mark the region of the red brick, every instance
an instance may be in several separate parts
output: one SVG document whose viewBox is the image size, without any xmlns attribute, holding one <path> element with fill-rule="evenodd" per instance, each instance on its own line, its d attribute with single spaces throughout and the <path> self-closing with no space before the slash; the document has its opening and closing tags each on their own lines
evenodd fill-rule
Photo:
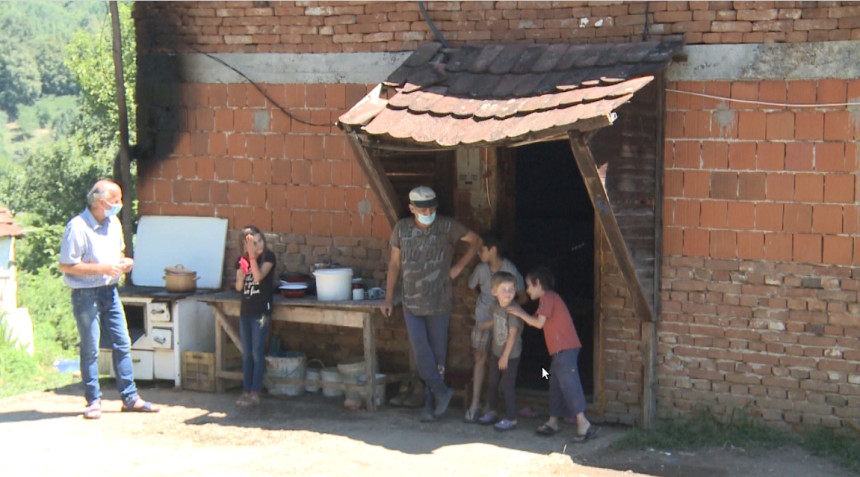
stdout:
<svg viewBox="0 0 860 477">
<path fill-rule="evenodd" d="M 813 168 L 814 159 L 813 152 L 813 145 L 810 143 L 795 143 L 791 142 L 786 144 L 785 168 L 789 171 L 811 171 Z"/>
<path fill-rule="evenodd" d="M 273 159 L 271 162 L 271 182 L 278 184 L 287 184 L 291 183 L 292 176 L 291 161 L 280 159 Z"/>
<path fill-rule="evenodd" d="M 237 158 L 233 160 L 233 175 L 230 179 L 242 182 L 246 182 L 250 181 L 252 174 L 252 167 L 250 158 Z"/>
<path fill-rule="evenodd" d="M 390 225 L 387 221 L 383 215 L 374 215 L 371 226 L 372 237 L 382 240 L 387 240 L 391 235 L 392 230 Z"/>
<path fill-rule="evenodd" d="M 710 198 L 717 199 L 726 199 L 733 200 L 738 198 L 738 174 L 734 172 L 715 172 L 711 174 L 710 187 Z"/>
<path fill-rule="evenodd" d="M 272 160 L 268 158 L 258 158 L 251 161 L 252 169 L 252 181 L 263 183 L 273 182 L 272 164 Z"/>
<path fill-rule="evenodd" d="M 823 138 L 826 140 L 850 140 L 853 134 L 854 124 L 851 115 L 848 111 L 829 111 L 824 114 L 824 129 Z"/>
<path fill-rule="evenodd" d="M 684 137 L 683 131 L 684 123 L 684 114 L 683 112 L 667 110 L 665 120 L 665 139 L 676 139 Z M 667 102 L 669 98 L 673 97 L 673 95 L 667 95 Z M 669 143 L 667 142 L 667 148 Z M 667 103 L 667 107 L 669 107 Z"/>
<path fill-rule="evenodd" d="M 231 107 L 244 107 L 246 104 L 246 84 L 242 83 L 232 83 L 227 85 L 227 105 Z"/>
<path fill-rule="evenodd" d="M 291 226 L 291 210 L 283 208 L 281 209 L 272 210 L 272 231 L 275 233 L 289 233 L 292 231 Z"/>
<path fill-rule="evenodd" d="M 293 184 L 311 184 L 311 166 L 310 161 L 300 160 L 296 160 L 291 162 L 292 176 L 292 180 Z"/>
<path fill-rule="evenodd" d="M 755 205 L 755 229 L 769 231 L 781 231 L 783 228 L 783 224 L 782 220 L 783 216 L 783 204 L 775 203 L 760 202 Z"/>
<path fill-rule="evenodd" d="M 208 150 L 210 155 L 217 156 L 227 155 L 227 135 L 223 133 L 216 133 L 212 132 L 209 136 Z"/>
<path fill-rule="evenodd" d="M 266 186 L 258 183 L 249 183 L 247 186 L 247 204 L 254 207 L 265 207 L 267 202 L 266 193 Z"/>
<path fill-rule="evenodd" d="M 223 84 L 209 84 L 207 90 L 207 105 L 213 108 L 223 107 L 227 105 L 227 85 Z"/>
<path fill-rule="evenodd" d="M 665 256 L 678 255 L 682 253 L 683 247 L 683 230 L 676 227 L 667 227 L 663 229 L 663 252 Z"/>
<path fill-rule="evenodd" d="M 837 203 L 852 203 L 856 200 L 854 194 L 855 188 L 855 176 L 847 174 L 826 174 L 824 177 L 824 202 Z"/>
<path fill-rule="evenodd" d="M 250 158 L 260 158 L 265 157 L 265 136 L 258 134 L 249 134 L 245 136 L 245 155 Z"/>
<path fill-rule="evenodd" d="M 806 80 L 788 81 L 788 95 L 787 102 L 791 104 L 816 104 L 816 85 L 815 81 Z"/>
<path fill-rule="evenodd" d="M 215 159 L 215 179 L 220 180 L 234 180 L 233 165 L 233 160 L 229 158 L 220 157 Z"/>
<path fill-rule="evenodd" d="M 728 143 L 720 141 L 702 141 L 701 148 L 702 167 L 706 169 L 725 169 L 728 165 L 729 151 L 729 147 Z"/>
<path fill-rule="evenodd" d="M 311 216 L 309 212 L 301 211 L 293 211 L 291 215 L 292 227 L 292 232 L 296 234 L 305 235 L 311 233 Z"/>
<path fill-rule="evenodd" d="M 293 108 L 305 108 L 305 84 L 289 84 L 285 86 L 285 108 L 289 110 Z"/>
<path fill-rule="evenodd" d="M 795 196 L 796 200 L 804 202 L 821 202 L 823 197 L 823 184 L 824 182 L 822 174 L 807 174 L 797 174 L 795 177 Z"/>
<path fill-rule="evenodd" d="M 795 114 L 795 139 L 815 140 L 819 140 L 823 138 L 824 130 L 824 114 L 818 111 L 800 111 Z"/>
<path fill-rule="evenodd" d="M 674 153 L 675 167 L 684 168 L 699 168 L 701 163 L 700 149 L 700 143 L 697 141 L 677 141 L 675 144 Z"/>
<path fill-rule="evenodd" d="M 265 185 L 266 187 L 266 206 L 274 210 L 278 210 L 287 206 L 286 199 L 286 186 L 282 184 L 274 184 L 270 183 Z"/>
<path fill-rule="evenodd" d="M 689 111 L 684 114 L 684 137 L 689 138 L 706 138 L 711 137 L 711 116 L 710 112 L 704 111 Z"/>
<path fill-rule="evenodd" d="M 733 231 L 716 230 L 710 232 L 709 239 L 709 256 L 715 258 L 733 258 L 737 257 L 737 234 Z"/>
<path fill-rule="evenodd" d="M 763 81 L 760 83 L 759 96 L 759 100 L 764 102 L 779 103 L 785 103 L 787 94 L 787 85 L 785 81 Z"/>
<path fill-rule="evenodd" d="M 793 238 L 793 245 L 792 260 L 801 263 L 821 263 L 822 255 L 822 237 L 818 235 L 804 234 L 796 234 Z"/>
<path fill-rule="evenodd" d="M 857 235 L 860 231 L 860 206 L 845 206 L 843 214 L 843 232 L 850 235 Z M 856 252 L 860 253 L 860 249 Z"/>
<path fill-rule="evenodd" d="M 190 181 L 190 198 L 191 202 L 198 203 L 208 203 L 210 198 L 209 192 L 210 188 L 210 181 L 205 181 L 197 180 L 195 181 Z"/>
<path fill-rule="evenodd" d="M 329 162 L 325 161 L 311 161 L 311 183 L 317 185 L 325 186 L 331 184 L 331 166 Z"/>
<path fill-rule="evenodd" d="M 755 111 L 741 111 L 737 113 L 738 115 L 738 139 L 760 140 L 766 138 L 766 113 Z"/>
<path fill-rule="evenodd" d="M 759 83 L 750 81 L 741 81 L 737 82 L 732 82 L 731 87 L 731 98 L 745 100 L 754 101 L 758 100 L 758 89 Z M 735 109 L 755 109 L 755 106 L 748 103 L 735 103 Z M 740 107 L 736 106 L 740 104 Z"/>
<path fill-rule="evenodd" d="M 219 108 L 215 110 L 214 129 L 216 131 L 231 131 L 234 129 L 233 116 L 233 110 L 224 108 Z"/>
<path fill-rule="evenodd" d="M 320 135 L 305 135 L 303 138 L 303 150 L 305 159 L 323 159 L 324 156 L 323 141 L 324 136 Z"/>
<path fill-rule="evenodd" d="M 312 186 L 303 188 L 306 202 L 306 208 L 314 210 L 322 210 L 326 208 L 325 197 L 327 187 L 317 186 Z"/>
<path fill-rule="evenodd" d="M 683 194 L 683 172 L 681 171 L 664 168 L 663 191 L 663 197 L 681 197 Z"/>
<path fill-rule="evenodd" d="M 843 79 L 822 79 L 818 81 L 817 100 L 818 104 L 841 104 L 847 102 L 847 82 Z"/>
<path fill-rule="evenodd" d="M 813 232 L 824 234 L 838 234 L 843 233 L 842 227 L 843 219 L 842 215 L 843 211 L 842 207 L 837 205 L 829 205 L 819 204 L 813 206 L 812 218 L 813 220 Z"/>
<path fill-rule="evenodd" d="M 767 113 L 766 139 L 770 140 L 779 139 L 793 139 L 795 134 L 794 113 L 790 111 Z"/>
<path fill-rule="evenodd" d="M 345 159 L 345 149 L 347 146 L 346 136 L 341 134 L 327 135 L 324 140 L 324 157 L 327 159 L 339 161 Z"/>
<path fill-rule="evenodd" d="M 351 184 L 352 174 L 352 165 L 350 162 L 342 161 L 336 161 L 331 163 L 331 184 L 338 186 L 346 186 Z"/>
<path fill-rule="evenodd" d="M 173 202 L 182 203 L 191 202 L 191 185 L 190 181 L 179 180 L 175 180 L 171 182 L 171 199 Z"/>
<path fill-rule="evenodd" d="M 738 198 L 741 200 L 763 200 L 766 196 L 766 174 L 755 172 L 741 172 L 738 176 Z"/>
<path fill-rule="evenodd" d="M 227 186 L 227 197 L 229 201 L 229 204 L 236 205 L 247 205 L 247 184 L 240 182 L 230 182 Z"/>
<path fill-rule="evenodd" d="M 684 196 L 690 198 L 707 198 L 709 194 L 710 173 L 702 171 L 686 171 L 684 174 Z"/>
<path fill-rule="evenodd" d="M 708 256 L 710 247 L 709 242 L 709 234 L 707 230 L 697 229 L 688 229 L 684 231 L 683 255 L 692 256 Z"/>
<path fill-rule="evenodd" d="M 271 159 L 279 159 L 284 157 L 284 136 L 281 134 L 269 134 L 264 136 L 265 142 L 265 149 L 264 156 Z"/>
<path fill-rule="evenodd" d="M 673 216 L 675 225 L 690 227 L 697 227 L 700 223 L 699 221 L 702 214 L 701 211 L 701 202 L 694 200 L 676 200 L 674 204 L 674 209 Z"/>
<path fill-rule="evenodd" d="M 846 171 L 850 169 L 845 167 L 846 162 L 845 144 L 836 142 L 823 142 L 815 144 L 815 171 L 830 171 L 837 172 Z"/>
<path fill-rule="evenodd" d="M 332 228 L 331 223 L 332 218 L 330 213 L 326 212 L 312 212 L 311 216 L 310 233 L 317 235 L 327 236 L 331 235 Z"/>
<path fill-rule="evenodd" d="M 755 204 L 751 202 L 730 202 L 728 205 L 728 228 L 736 230 L 754 230 L 756 214 Z"/>
<path fill-rule="evenodd" d="M 775 142 L 760 142 L 756 144 L 756 168 L 759 170 L 783 170 L 784 166 L 784 144 Z"/>
<path fill-rule="evenodd" d="M 738 258 L 748 260 L 759 260 L 764 258 L 764 234 L 760 232 L 737 232 L 737 238 Z"/>
<path fill-rule="evenodd" d="M 755 169 L 756 155 L 755 157 L 756 144 L 752 142 L 734 142 L 729 144 L 729 168 L 736 171 L 746 169 Z"/>
<path fill-rule="evenodd" d="M 701 204 L 701 215 L 700 226 L 708 228 L 725 228 L 727 223 L 727 202 L 723 201 L 703 201 Z M 697 224 L 678 224 L 681 225 L 691 225 L 695 226 Z"/>
<path fill-rule="evenodd" d="M 289 134 L 284 136 L 284 157 L 294 159 L 305 159 L 304 150 L 304 135 Z"/>
<path fill-rule="evenodd" d="M 844 265 L 851 265 L 852 259 L 852 241 L 851 237 L 841 236 L 835 236 L 825 235 L 823 238 L 823 252 L 822 261 L 827 264 Z"/>
<path fill-rule="evenodd" d="M 294 210 L 307 208 L 307 202 L 306 197 L 307 187 L 301 186 L 290 186 L 286 188 L 286 201 L 288 207 Z"/>
<path fill-rule="evenodd" d="M 214 179 L 214 167 L 215 162 L 213 158 L 205 156 L 203 157 L 197 157 L 195 162 L 196 176 L 197 178 L 206 180 L 210 180 Z"/>
<path fill-rule="evenodd" d="M 178 177 L 185 178 L 196 178 L 196 157 L 200 156 L 196 156 L 192 157 L 183 158 L 177 161 L 178 173 Z"/>
<path fill-rule="evenodd" d="M 811 229 L 812 206 L 805 204 L 799 204 L 791 203 L 785 205 L 783 218 L 784 230 L 790 232 L 809 233 Z"/>
<path fill-rule="evenodd" d="M 774 234 L 765 234 L 765 259 L 771 261 L 787 261 L 792 259 L 792 239 L 791 235 L 787 234 L 774 233 Z"/>
</svg>

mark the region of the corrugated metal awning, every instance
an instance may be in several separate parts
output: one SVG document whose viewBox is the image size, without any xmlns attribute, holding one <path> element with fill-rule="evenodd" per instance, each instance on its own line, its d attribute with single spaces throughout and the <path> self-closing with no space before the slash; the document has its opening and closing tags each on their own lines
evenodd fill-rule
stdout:
<svg viewBox="0 0 860 477">
<path fill-rule="evenodd" d="M 462 146 L 514 145 L 525 142 L 565 137 L 569 130 L 587 131 L 613 124 L 616 110 L 653 79 L 655 73 L 663 69 L 682 45 L 680 41 L 603 44 L 468 45 L 447 50 L 435 42 L 422 44 L 402 65 L 349 111 L 339 118 L 339 126 L 360 135 L 366 146 L 375 143 L 393 143 L 408 147 L 447 148 Z"/>
</svg>

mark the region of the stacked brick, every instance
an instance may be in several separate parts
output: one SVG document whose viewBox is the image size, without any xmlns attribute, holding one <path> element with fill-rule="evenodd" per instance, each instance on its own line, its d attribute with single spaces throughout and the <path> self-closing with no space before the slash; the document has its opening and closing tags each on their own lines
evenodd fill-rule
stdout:
<svg viewBox="0 0 860 477">
<path fill-rule="evenodd" d="M 424 2 L 430 17 L 448 42 L 615 42 L 679 35 L 689 44 L 712 44 L 860 40 L 860 6 L 855 1 L 805 2 L 800 1 L 720 2 L 432 2 Z M 138 42 L 153 50 L 186 52 L 195 49 L 212 53 L 227 52 L 261 53 L 266 52 L 318 53 L 370 51 L 408 51 L 435 37 L 420 12 L 416 2 L 140 2 L 135 16 L 147 20 L 139 23 Z"/>
<path fill-rule="evenodd" d="M 663 414 L 684 413 L 703 408 L 728 419 L 736 407 L 775 423 L 843 426 L 843 420 L 857 422 L 860 399 L 860 300 L 860 256 L 858 186 L 860 126 L 847 103 L 860 101 L 859 80 L 794 81 L 678 83 L 668 85 L 665 154 L 662 309 L 658 332 L 658 404 Z M 741 102 L 690 95 L 685 91 L 748 101 Z"/>
</svg>

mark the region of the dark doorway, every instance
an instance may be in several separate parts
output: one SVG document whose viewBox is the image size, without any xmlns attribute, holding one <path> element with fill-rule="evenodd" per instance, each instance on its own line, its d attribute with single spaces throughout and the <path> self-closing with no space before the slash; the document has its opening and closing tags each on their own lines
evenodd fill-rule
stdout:
<svg viewBox="0 0 860 477">
<path fill-rule="evenodd" d="M 569 308 L 579 337 L 583 345 L 579 358 L 579 367 L 586 395 L 593 394 L 594 306 L 594 214 L 588 193 L 577 167 L 568 142 L 556 141 L 520 147 L 514 150 L 516 161 L 516 227 L 513 251 L 513 259 L 524 275 L 534 266 L 545 265 L 555 274 L 556 290 Z M 541 367 L 549 369 L 551 359 L 547 353 L 542 330 L 526 326 L 523 333 L 523 349 L 518 378 L 518 387 L 547 391 L 549 382 L 541 377 Z M 538 303 L 532 302 L 527 305 L 527 311 L 533 312 Z"/>
</svg>

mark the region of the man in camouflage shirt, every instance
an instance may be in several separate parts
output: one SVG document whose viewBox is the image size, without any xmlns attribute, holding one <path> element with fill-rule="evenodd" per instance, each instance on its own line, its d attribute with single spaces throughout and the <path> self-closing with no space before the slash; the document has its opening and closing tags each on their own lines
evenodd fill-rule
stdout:
<svg viewBox="0 0 860 477">
<path fill-rule="evenodd" d="M 425 384 L 425 404 L 421 416 L 421 421 L 428 422 L 443 414 L 454 392 L 443 383 L 447 351 L 448 329 L 453 303 L 452 283 L 476 254 L 480 244 L 480 237 L 455 219 L 435 214 L 438 203 L 434 190 L 425 186 L 418 186 L 409 193 L 410 202 L 409 209 L 413 216 L 399 220 L 395 226 L 390 240 L 391 252 L 387 276 L 386 301 L 379 307 L 385 316 L 390 316 L 395 285 L 402 275 L 403 309 L 408 334 L 417 365 L 418 373 Z M 454 252 L 459 241 L 465 242 L 470 246 L 463 256 L 452 266 Z"/>
</svg>

